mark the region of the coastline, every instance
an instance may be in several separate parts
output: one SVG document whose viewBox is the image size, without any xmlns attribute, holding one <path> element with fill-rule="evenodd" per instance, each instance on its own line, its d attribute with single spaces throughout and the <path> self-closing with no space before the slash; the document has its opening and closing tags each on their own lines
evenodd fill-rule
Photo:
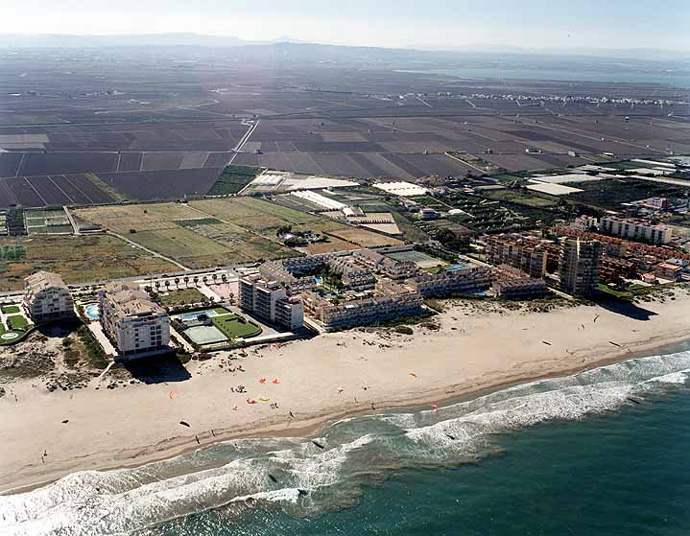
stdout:
<svg viewBox="0 0 690 536">
<path fill-rule="evenodd" d="M 185 382 L 130 386 L 113 391 L 88 389 L 71 393 L 43 393 L 39 382 L 24 381 L 10 386 L 22 396 L 16 403 L 7 396 L 0 401 L 0 422 L 8 424 L 0 432 L 0 440 L 11 448 L 0 462 L 0 494 L 15 494 L 42 487 L 74 471 L 130 468 L 178 456 L 220 442 L 243 438 L 275 436 L 312 437 L 328 424 L 355 415 L 449 403 L 480 396 L 516 384 L 562 376 L 634 358 L 664 353 L 690 338 L 690 326 L 683 320 L 690 311 L 690 299 L 684 294 L 672 302 L 643 304 L 652 315 L 646 320 L 634 319 L 591 305 L 543 313 L 489 312 L 468 315 L 466 308 L 452 307 L 440 315 L 440 330 L 432 331 L 416 327 L 414 336 L 355 331 L 332 334 L 278 348 L 263 348 L 238 361 L 248 370 L 236 376 L 213 366 L 217 361 L 191 364 L 192 378 Z M 218 415 L 205 415 L 209 401 L 188 400 L 189 396 L 200 395 L 207 387 L 217 394 L 227 391 L 228 379 L 245 383 L 251 397 L 258 397 L 258 388 L 250 382 L 270 369 L 278 369 L 282 383 L 272 386 L 276 391 L 300 376 L 292 365 L 320 366 L 320 370 L 304 373 L 311 380 L 325 384 L 303 382 L 293 393 L 276 397 L 282 410 L 273 412 L 264 404 L 238 406 L 248 394 L 230 397 L 235 404 L 228 415 L 227 408 L 218 408 Z M 97 412 L 115 408 L 120 398 L 127 404 L 153 410 L 151 417 L 165 420 L 154 431 L 147 416 L 133 415 L 129 422 L 121 421 L 124 430 L 103 449 L 105 436 L 93 423 L 103 423 Z M 71 423 L 63 424 L 56 417 L 61 413 L 72 415 L 77 409 L 76 422 L 87 416 L 87 422 L 77 425 L 85 438 L 98 436 L 99 444 L 75 457 L 75 433 L 59 434 Z M 53 402 L 38 422 L 23 422 L 16 409 L 35 410 L 51 398 Z M 462 363 L 454 353 L 464 349 L 477 353 L 471 363 Z M 430 352 L 445 373 L 427 375 Z M 36 452 L 47 444 L 49 464 L 36 463 Z M 193 424 L 190 432 L 180 427 L 178 419 L 183 417 Z M 181 398 L 191 402 L 182 412 L 175 402 Z M 153 393 L 157 404 L 167 404 L 164 409 L 149 406 Z M 294 407 L 295 419 L 286 419 L 286 409 Z M 357 365 L 371 369 L 357 378 Z M 344 393 L 354 394 L 355 403 L 346 403 Z M 391 373 L 390 383 L 375 377 Z M 348 350 L 348 345 L 365 346 L 359 351 Z M 324 377 L 324 371 L 332 371 L 338 378 Z M 338 361 L 324 364 L 324 360 L 334 355 Z M 394 357 L 400 360 L 392 366 L 386 360 Z M 261 385 L 260 389 L 270 393 L 272 387 Z M 54 429 L 53 444 L 46 437 Z M 411 367 L 423 372 L 416 376 Z M 367 357 L 354 357 L 362 351 Z M 310 397 L 306 402 L 295 397 Z M 73 398 L 81 403 L 76 409 Z M 373 367 L 368 361 L 376 357 Z"/>
</svg>

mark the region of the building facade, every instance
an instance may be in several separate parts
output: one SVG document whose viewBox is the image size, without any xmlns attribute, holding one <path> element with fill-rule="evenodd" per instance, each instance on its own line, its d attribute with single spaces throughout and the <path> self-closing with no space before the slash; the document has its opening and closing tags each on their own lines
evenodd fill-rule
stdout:
<svg viewBox="0 0 690 536">
<path fill-rule="evenodd" d="M 524 272 L 509 265 L 501 265 L 496 270 L 495 276 L 496 280 L 492 283 L 492 289 L 496 296 L 503 299 L 532 299 L 542 297 L 549 294 L 549 290 L 544 279 L 531 277 Z"/>
<path fill-rule="evenodd" d="M 491 270 L 486 268 L 466 268 L 468 269 L 453 271 L 448 271 L 436 274 L 421 273 L 412 279 L 408 280 L 408 284 L 414 288 L 425 297 L 434 297 L 439 298 L 451 296 L 455 294 L 467 294 L 490 288 L 493 278 Z"/>
<path fill-rule="evenodd" d="M 114 345 L 122 358 L 142 357 L 169 351 L 170 333 L 170 321 L 167 313 L 164 308 L 151 301 L 147 293 L 141 290 L 138 285 L 131 283 L 108 283 L 99 292 L 99 302 L 102 327 L 105 333 Z"/>
<path fill-rule="evenodd" d="M 496 266 L 504 264 L 517 268 L 535 278 L 540 278 L 544 276 L 547 270 L 548 252 L 547 246 L 539 240 L 526 238 L 519 235 L 508 234 L 489 236 L 486 240 L 486 248 L 487 262 Z"/>
<path fill-rule="evenodd" d="M 641 220 L 621 219 L 610 217 L 603 217 L 600 223 L 600 231 L 607 234 L 635 240 L 641 240 L 651 244 L 662 245 L 670 243 L 672 239 L 672 229 L 662 225 L 653 225 L 647 222 Z"/>
<path fill-rule="evenodd" d="M 25 289 L 22 304 L 25 311 L 35 324 L 67 319 L 75 317 L 73 298 L 68 288 L 60 276 L 54 273 L 44 271 L 40 271 L 29 276 L 25 280 Z"/>
<path fill-rule="evenodd" d="M 378 281 L 376 294 L 363 299 L 349 300 L 339 304 L 332 303 L 315 292 L 307 292 L 304 296 L 305 307 L 311 316 L 323 323 L 327 328 L 336 329 L 341 329 L 381 322 L 404 316 L 411 316 L 419 314 L 423 311 L 423 296 L 415 290 L 389 281 Z"/>
<path fill-rule="evenodd" d="M 591 297 L 597 292 L 599 281 L 599 267 L 602 255 L 602 247 L 601 242 L 567 238 L 563 241 L 559 269 L 561 287 L 563 291 L 578 297 Z"/>
<path fill-rule="evenodd" d="M 239 283 L 240 307 L 245 311 L 265 321 L 283 326 L 293 331 L 303 327 L 304 317 L 304 309 L 300 299 L 293 297 L 289 297 L 287 291 L 277 281 L 267 281 L 258 275 L 242 277 Z"/>
</svg>

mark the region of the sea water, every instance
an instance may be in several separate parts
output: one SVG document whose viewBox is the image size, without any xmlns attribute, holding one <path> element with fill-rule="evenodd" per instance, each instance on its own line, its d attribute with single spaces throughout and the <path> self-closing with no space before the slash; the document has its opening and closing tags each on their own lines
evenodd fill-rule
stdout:
<svg viewBox="0 0 690 536">
<path fill-rule="evenodd" d="M 123 534 L 139 536 L 260 535 L 485 535 L 599 535 L 686 535 L 690 533 L 690 350 L 663 355 L 631 360 L 566 377 L 532 382 L 443 406 L 354 417 L 329 424 L 314 438 L 245 439 L 220 443 L 185 455 L 133 469 L 77 472 L 49 486 L 26 493 L 0 497 L 0 535 L 84 535 Z"/>
</svg>

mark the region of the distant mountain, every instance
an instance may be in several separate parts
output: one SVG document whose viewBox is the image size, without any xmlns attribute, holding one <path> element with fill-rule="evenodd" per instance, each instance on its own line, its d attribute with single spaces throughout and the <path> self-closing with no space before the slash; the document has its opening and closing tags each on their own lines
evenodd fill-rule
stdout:
<svg viewBox="0 0 690 536">
<path fill-rule="evenodd" d="M 166 33 L 162 34 L 120 35 L 76 35 L 42 34 L 31 35 L 19 34 L 0 34 L 0 47 L 7 48 L 84 48 L 142 46 L 163 46 L 167 47 L 184 46 L 229 47 L 248 45 L 286 43 L 301 43 L 301 41 L 287 37 L 283 37 L 268 41 L 246 41 L 233 36 L 218 36 L 189 33 Z"/>
<path fill-rule="evenodd" d="M 0 48 L 79 48 L 152 47 L 176 49 L 185 48 L 233 48 L 232 54 L 245 59 L 278 58 L 311 61 L 358 61 L 373 62 L 406 60 L 411 62 L 475 60 L 488 59 L 497 60 L 504 58 L 513 61 L 519 58 L 538 57 L 573 57 L 646 61 L 690 61 L 690 52 L 679 52 L 649 49 L 548 48 L 539 49 L 505 45 L 473 45 L 438 47 L 418 46 L 401 48 L 389 48 L 308 43 L 287 37 L 264 41 L 248 41 L 232 36 L 218 36 L 189 33 L 165 33 L 161 34 L 119 35 L 0 34 Z"/>
</svg>

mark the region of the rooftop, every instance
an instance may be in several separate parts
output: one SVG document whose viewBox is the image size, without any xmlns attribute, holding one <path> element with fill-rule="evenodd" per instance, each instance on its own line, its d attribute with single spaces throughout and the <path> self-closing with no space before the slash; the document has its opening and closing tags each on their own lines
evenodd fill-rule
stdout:
<svg viewBox="0 0 690 536">
<path fill-rule="evenodd" d="M 29 276 L 24 280 L 34 293 L 44 290 L 51 287 L 58 287 L 67 288 L 61 277 L 55 273 L 44 271 L 39 271 Z"/>
</svg>

